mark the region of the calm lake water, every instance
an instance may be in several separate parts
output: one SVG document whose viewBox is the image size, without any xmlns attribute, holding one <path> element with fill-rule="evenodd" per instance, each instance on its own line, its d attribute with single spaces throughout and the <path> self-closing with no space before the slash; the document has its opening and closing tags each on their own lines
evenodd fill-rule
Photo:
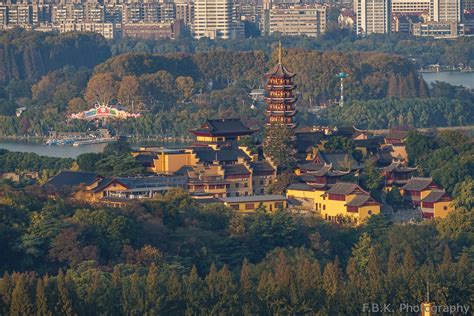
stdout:
<svg viewBox="0 0 474 316">
<path fill-rule="evenodd" d="M 438 81 L 446 82 L 452 85 L 457 85 L 455 86 L 461 85 L 467 88 L 474 89 L 474 72 L 434 72 L 432 73 L 421 73 L 421 74 L 425 81 L 429 84 L 433 82 Z"/>
<path fill-rule="evenodd" d="M 79 155 L 85 153 L 99 153 L 103 151 L 107 144 L 108 143 L 83 145 L 75 147 L 73 146 L 48 146 L 42 143 L 34 142 L 0 140 L 0 148 L 6 149 L 10 151 L 25 152 L 29 152 L 44 156 L 66 158 L 75 158 Z M 138 148 L 141 146 L 163 146 L 171 148 L 184 146 L 190 144 L 182 143 L 168 143 L 164 144 L 157 141 L 142 141 L 140 142 L 131 144 L 131 148 Z"/>
<path fill-rule="evenodd" d="M 58 157 L 63 158 L 75 158 L 79 155 L 85 153 L 98 153 L 102 152 L 107 143 L 97 144 L 84 145 L 76 147 L 72 146 L 48 146 L 41 143 L 24 142 L 16 141 L 0 141 L 0 148 L 6 149 L 10 151 L 24 152 L 28 152 L 35 153 L 42 156 Z"/>
</svg>

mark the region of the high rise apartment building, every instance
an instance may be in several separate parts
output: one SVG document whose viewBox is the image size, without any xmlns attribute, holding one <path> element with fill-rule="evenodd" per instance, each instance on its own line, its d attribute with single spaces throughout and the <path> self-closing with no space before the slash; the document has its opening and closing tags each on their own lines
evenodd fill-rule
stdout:
<svg viewBox="0 0 474 316">
<path fill-rule="evenodd" d="M 232 39 L 238 37 L 236 21 L 234 15 L 232 0 L 196 0 L 194 4 L 195 15 L 193 32 L 196 39 L 207 37 L 211 39 Z"/>
<path fill-rule="evenodd" d="M 179 1 L 175 2 L 176 18 L 177 20 L 181 20 L 182 22 L 186 27 L 187 28 L 191 28 L 194 22 L 195 9 L 194 2 L 188 1 Z"/>
<path fill-rule="evenodd" d="M 364 35 L 375 33 L 388 33 L 390 30 L 390 21 L 391 17 L 390 10 L 390 0 L 357 0 L 357 8 L 356 12 L 357 18 L 357 34 Z"/>
<path fill-rule="evenodd" d="M 435 22 L 460 22 L 462 15 L 462 5 L 461 0 L 430 0 L 430 6 L 429 11 L 430 21 Z"/>
</svg>

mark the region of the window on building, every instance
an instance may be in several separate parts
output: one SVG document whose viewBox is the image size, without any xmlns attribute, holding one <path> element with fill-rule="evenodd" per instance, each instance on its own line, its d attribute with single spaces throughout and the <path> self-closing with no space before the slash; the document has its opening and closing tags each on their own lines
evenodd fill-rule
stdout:
<svg viewBox="0 0 474 316">
<path fill-rule="evenodd" d="M 323 205 L 322 208 L 324 210 L 326 210 L 326 205 Z"/>
<path fill-rule="evenodd" d="M 283 208 L 284 207 L 283 202 L 275 202 L 275 208 Z"/>
<path fill-rule="evenodd" d="M 239 188 L 240 186 L 240 184 L 239 183 L 235 183 L 235 188 Z"/>
<path fill-rule="evenodd" d="M 231 207 L 231 208 L 235 210 L 239 210 L 239 205 L 237 204 L 233 204 L 229 206 Z"/>
<path fill-rule="evenodd" d="M 237 191 L 235 194 L 236 197 L 239 197 L 240 195 L 239 191 L 238 193 Z"/>
<path fill-rule="evenodd" d="M 246 203 L 245 206 L 245 210 L 253 210 L 254 208 L 254 203 Z"/>
<path fill-rule="evenodd" d="M 448 210 L 448 207 L 447 206 L 443 206 L 443 210 L 446 211 Z"/>
<path fill-rule="evenodd" d="M 244 184 L 245 189 L 246 188 L 248 187 L 248 183 L 246 181 Z"/>
</svg>

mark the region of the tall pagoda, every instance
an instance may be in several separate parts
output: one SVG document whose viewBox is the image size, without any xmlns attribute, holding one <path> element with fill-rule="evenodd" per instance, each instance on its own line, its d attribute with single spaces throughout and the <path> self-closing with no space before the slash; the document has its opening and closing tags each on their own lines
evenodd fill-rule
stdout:
<svg viewBox="0 0 474 316">
<path fill-rule="evenodd" d="M 294 92 L 296 86 L 293 82 L 293 78 L 296 74 L 289 71 L 282 63 L 282 51 L 281 42 L 279 43 L 278 60 L 278 64 L 273 67 L 270 71 L 266 73 L 267 83 L 265 88 L 266 92 L 266 97 L 265 99 L 268 106 L 266 112 L 268 119 L 267 125 L 285 125 L 290 128 L 296 128 L 296 123 L 294 117 L 297 112 L 294 105 L 297 100 L 297 97 Z"/>
</svg>

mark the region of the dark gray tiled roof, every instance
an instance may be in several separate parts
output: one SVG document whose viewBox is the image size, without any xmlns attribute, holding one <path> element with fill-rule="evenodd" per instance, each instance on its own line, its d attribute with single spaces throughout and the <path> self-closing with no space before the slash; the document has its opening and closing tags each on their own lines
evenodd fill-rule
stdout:
<svg viewBox="0 0 474 316">
<path fill-rule="evenodd" d="M 335 184 L 326 192 L 328 193 L 346 195 L 351 194 L 354 190 L 359 189 L 364 192 L 358 185 L 354 183 L 344 182 L 339 182 Z"/>
<path fill-rule="evenodd" d="M 242 164 L 233 164 L 231 165 L 224 165 L 222 166 L 225 172 L 225 174 L 226 176 L 231 175 L 249 175 L 250 173 L 250 171 Z"/>
<path fill-rule="evenodd" d="M 354 198 L 345 205 L 349 206 L 353 206 L 358 207 L 365 205 L 364 204 L 368 201 L 373 199 L 368 195 L 356 195 L 356 197 Z"/>
<path fill-rule="evenodd" d="M 245 126 L 239 118 L 230 118 L 228 119 L 211 119 L 207 120 L 205 124 L 199 128 L 191 131 L 192 132 L 210 133 L 216 135 L 222 135 L 235 133 L 240 134 L 250 134 L 254 132 L 254 131 Z"/>
<path fill-rule="evenodd" d="M 217 151 L 213 149 L 208 147 L 204 147 L 200 148 L 195 146 L 194 151 L 196 155 L 201 162 L 207 163 L 211 163 L 217 160 L 217 161 L 228 162 L 237 161 L 240 156 L 246 160 L 251 160 L 248 156 L 243 150 L 234 148 L 228 149 L 217 150 Z"/>
<path fill-rule="evenodd" d="M 304 183 L 292 183 L 287 189 L 294 190 L 309 191 L 313 191 L 317 188 L 315 188 Z"/>
<path fill-rule="evenodd" d="M 140 164 L 146 167 L 152 167 L 154 163 L 154 161 L 155 155 L 149 154 L 138 154 L 135 158 Z"/>
<path fill-rule="evenodd" d="M 421 191 L 427 188 L 432 182 L 432 178 L 414 177 L 413 176 L 402 188 L 402 189 L 412 191 Z"/>
<path fill-rule="evenodd" d="M 443 196 L 447 195 L 445 191 L 446 190 L 433 190 L 421 201 L 424 202 L 430 202 L 432 203 L 437 202 L 443 198 Z M 448 195 L 447 197 L 449 197 Z"/>
<path fill-rule="evenodd" d="M 61 171 L 60 173 L 52 178 L 44 184 L 44 187 L 59 191 L 65 188 L 69 188 L 74 187 L 80 185 L 87 185 L 91 184 L 98 179 L 101 178 L 98 174 L 92 172 L 72 171 Z"/>
<path fill-rule="evenodd" d="M 339 170 L 347 168 L 346 166 L 346 162 L 348 162 L 349 163 L 352 170 L 361 169 L 363 166 L 354 159 L 352 155 L 347 152 L 341 152 L 327 153 L 319 152 L 318 155 L 322 156 L 323 160 L 328 164 L 332 164 L 333 168 L 337 170 Z"/>
<path fill-rule="evenodd" d="M 179 175 L 181 175 L 186 176 L 188 173 L 188 171 L 193 170 L 193 166 L 186 165 L 179 168 L 179 169 L 174 172 L 174 174 Z"/>
<path fill-rule="evenodd" d="M 269 162 L 265 160 L 261 160 L 263 161 L 258 161 L 250 162 L 250 166 L 253 170 L 253 173 L 256 175 L 260 174 L 258 173 L 263 173 L 274 172 L 275 170 Z"/>
</svg>

